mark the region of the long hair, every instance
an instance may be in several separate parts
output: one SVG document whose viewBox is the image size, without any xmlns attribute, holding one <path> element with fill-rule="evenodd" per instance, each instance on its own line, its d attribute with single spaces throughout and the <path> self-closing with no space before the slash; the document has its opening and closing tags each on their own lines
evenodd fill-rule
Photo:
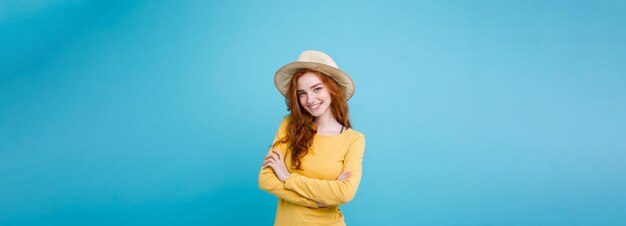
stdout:
<svg viewBox="0 0 626 226">
<path fill-rule="evenodd" d="M 310 114 L 300 103 L 297 93 L 297 80 L 305 74 L 310 72 L 318 76 L 331 95 L 331 100 L 330 109 L 336 120 L 346 128 L 351 128 L 349 117 L 349 108 L 344 94 L 335 80 L 321 72 L 309 69 L 301 69 L 293 74 L 286 97 L 286 103 L 289 111 L 291 111 L 287 127 L 286 136 L 282 139 L 273 144 L 274 147 L 280 143 L 287 143 L 290 148 L 292 167 L 298 170 L 301 169 L 302 159 L 308 152 L 312 142 L 313 138 L 317 131 L 317 127 L 315 124 L 315 117 Z"/>
</svg>

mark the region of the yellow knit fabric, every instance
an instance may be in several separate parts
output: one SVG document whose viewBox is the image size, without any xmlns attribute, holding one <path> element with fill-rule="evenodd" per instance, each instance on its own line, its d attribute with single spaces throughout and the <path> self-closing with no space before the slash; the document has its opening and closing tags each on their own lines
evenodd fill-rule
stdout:
<svg viewBox="0 0 626 226">
<path fill-rule="evenodd" d="M 345 225 L 343 216 L 339 206 L 352 200 L 355 195 L 362 177 L 362 162 L 364 154 L 365 142 L 364 135 L 351 129 L 347 129 L 341 134 L 334 136 L 315 135 L 311 148 L 307 154 L 302 160 L 301 170 L 293 170 L 287 144 L 281 144 L 276 147 L 285 157 L 285 163 L 291 174 L 284 183 L 279 180 L 271 168 L 261 169 L 259 176 L 259 187 L 279 198 L 274 226 L 340 225 Z M 290 117 L 286 117 L 281 123 L 276 135 L 274 142 L 281 139 L 285 136 L 287 123 Z M 350 171 L 351 175 L 348 179 L 340 182 L 336 180 L 342 171 Z M 324 203 L 330 206 L 325 208 L 317 208 L 317 202 Z"/>
</svg>

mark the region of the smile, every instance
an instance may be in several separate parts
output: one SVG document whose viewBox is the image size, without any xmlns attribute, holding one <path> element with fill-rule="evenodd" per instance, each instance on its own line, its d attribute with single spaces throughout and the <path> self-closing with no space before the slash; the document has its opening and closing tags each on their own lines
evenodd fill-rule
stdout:
<svg viewBox="0 0 626 226">
<path fill-rule="evenodd" d="M 324 102 L 320 102 L 320 103 L 313 105 L 309 105 L 309 109 L 314 110 L 320 109 L 319 108 L 322 104 Z"/>
</svg>

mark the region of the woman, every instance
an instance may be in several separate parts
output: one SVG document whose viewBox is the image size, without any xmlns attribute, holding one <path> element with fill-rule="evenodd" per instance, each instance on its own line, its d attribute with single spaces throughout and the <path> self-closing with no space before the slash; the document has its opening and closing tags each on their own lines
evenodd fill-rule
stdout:
<svg viewBox="0 0 626 226">
<path fill-rule="evenodd" d="M 302 53 L 297 61 L 286 65 L 275 73 L 275 85 L 286 98 L 286 102 L 291 113 L 281 122 L 272 146 L 263 163 L 259 176 L 259 187 L 279 198 L 276 216 L 274 225 L 345 225 L 344 218 L 338 206 L 353 200 L 362 177 L 362 161 L 364 153 L 365 139 L 362 133 L 352 130 L 349 118 L 347 100 L 354 94 L 354 86 L 352 80 L 345 72 L 341 71 L 330 57 L 322 52 L 310 50 Z"/>
</svg>

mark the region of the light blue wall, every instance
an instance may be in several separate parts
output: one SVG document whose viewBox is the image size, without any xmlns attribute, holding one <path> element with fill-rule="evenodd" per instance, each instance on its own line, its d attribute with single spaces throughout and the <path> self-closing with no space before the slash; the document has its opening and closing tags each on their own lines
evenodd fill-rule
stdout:
<svg viewBox="0 0 626 226">
<path fill-rule="evenodd" d="M 356 82 L 356 92 L 350 104 L 354 128 L 367 136 L 363 181 L 354 201 L 342 207 L 349 225 L 626 225 L 626 1 L 617 1 L 367 1 L 141 1 L 4 0 L 0 2 L 0 225 L 272 225 L 277 199 L 257 188 L 257 173 L 280 120 L 287 113 L 282 96 L 274 89 L 272 75 L 280 66 L 295 59 L 301 50 L 316 49 L 329 53 Z"/>
</svg>

